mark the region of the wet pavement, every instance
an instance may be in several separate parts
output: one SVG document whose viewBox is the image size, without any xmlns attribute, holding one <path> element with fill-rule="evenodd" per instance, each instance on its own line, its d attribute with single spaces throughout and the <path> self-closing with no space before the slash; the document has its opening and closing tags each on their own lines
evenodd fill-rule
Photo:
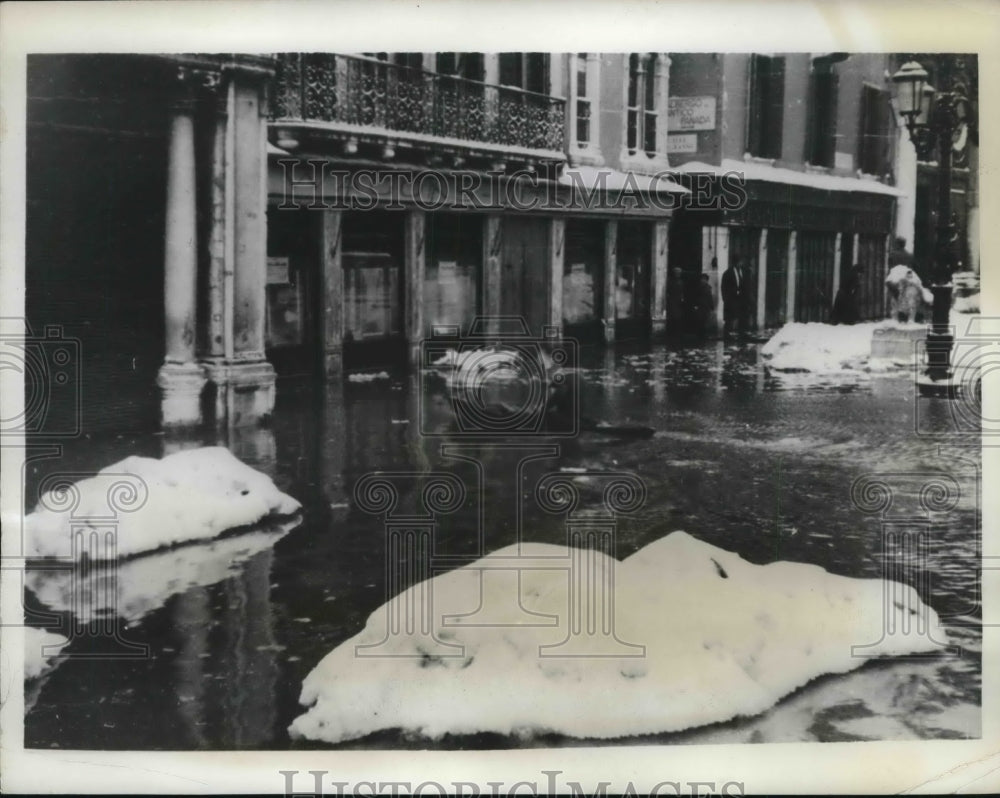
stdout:
<svg viewBox="0 0 1000 798">
<path fill-rule="evenodd" d="M 916 399 L 911 373 L 838 375 L 837 379 L 767 373 L 757 344 L 708 343 L 684 348 L 634 346 L 580 351 L 580 405 L 586 415 L 618 425 L 649 426 L 656 432 L 646 440 L 589 432 L 573 438 L 507 438 L 506 446 L 422 433 L 449 430 L 450 410 L 441 382 L 431 375 L 402 375 L 326 387 L 303 383 L 282 384 L 270 427 L 205 433 L 197 441 L 172 441 L 158 434 L 76 441 L 58 458 L 34 460 L 28 469 L 28 494 L 51 471 L 93 471 L 130 454 L 161 456 L 179 446 L 222 443 L 305 505 L 302 524 L 139 558 L 123 565 L 118 575 L 118 641 L 85 635 L 73 640 L 53 670 L 28 686 L 24 745 L 39 748 L 158 749 L 303 747 L 288 738 L 286 727 L 301 711 L 297 700 L 303 678 L 325 654 L 360 630 L 369 614 L 387 599 L 387 547 L 383 521 L 357 506 L 354 484 L 371 471 L 455 473 L 468 488 L 459 509 L 439 519 L 434 551 L 462 561 L 519 539 L 565 544 L 564 520 L 537 507 L 530 489 L 543 474 L 559 470 L 576 478 L 585 505 L 601 502 L 595 471 L 631 472 L 642 477 L 648 493 L 642 510 L 619 520 L 616 544 L 619 559 L 677 528 L 759 564 L 780 559 L 817 564 L 838 575 L 905 580 L 943 617 L 952 650 L 933 658 L 872 662 L 850 674 L 819 678 L 759 717 L 626 742 L 766 742 L 979 737 L 981 674 L 978 592 L 979 520 L 978 439 L 957 432 L 956 406 L 944 399 Z M 477 748 L 576 745 L 582 741 L 544 735 L 518 739 L 486 735 L 432 741 L 389 732 L 353 742 L 342 747 Z M 903 559 L 884 529 L 921 531 L 920 544 Z M 42 610 L 41 596 L 59 593 L 53 573 L 25 597 L 29 611 Z M 401 475 L 399 513 L 418 502 L 419 480 Z M 64 614 L 35 623 L 57 631 L 69 618 Z M 892 491 L 892 504 L 880 505 L 879 482 Z M 147 655 L 121 657 L 144 644 Z"/>
</svg>

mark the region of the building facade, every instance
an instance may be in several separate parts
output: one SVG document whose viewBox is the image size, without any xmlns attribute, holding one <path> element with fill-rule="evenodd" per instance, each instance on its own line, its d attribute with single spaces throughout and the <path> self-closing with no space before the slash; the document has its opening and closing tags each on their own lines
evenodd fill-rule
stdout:
<svg viewBox="0 0 1000 798">
<path fill-rule="evenodd" d="M 687 271 L 708 273 L 717 291 L 721 274 L 731 263 L 744 262 L 753 278 L 756 301 L 751 318 L 759 330 L 794 321 L 827 321 L 844 270 L 857 263 L 864 269 L 861 302 L 863 318 L 881 318 L 884 313 L 884 275 L 890 236 L 894 232 L 896 200 L 905 193 L 893 185 L 896 130 L 890 102 L 889 57 L 879 54 L 809 53 L 672 53 L 670 156 L 688 186 L 720 196 L 720 201 L 683 210 L 673 221 L 670 243 L 674 263 Z M 726 203 L 727 178 L 738 173 L 745 191 Z"/>
<path fill-rule="evenodd" d="M 505 317 L 534 336 L 563 330 L 594 342 L 648 336 L 665 322 L 666 237 L 671 198 L 686 190 L 657 174 L 665 171 L 669 61 L 664 54 L 424 53 L 278 54 L 269 131 L 268 237 L 268 339 L 270 359 L 285 373 L 337 372 L 403 361 L 419 364 L 419 342 L 442 328 L 467 333 L 476 317 Z"/>
<path fill-rule="evenodd" d="M 726 265 L 743 259 L 755 279 L 755 326 L 825 320 L 844 269 L 857 262 L 865 268 L 864 315 L 873 318 L 883 313 L 882 278 L 901 189 L 894 186 L 897 133 L 888 101 L 888 56 L 851 54 L 443 53 L 32 56 L 29 62 L 26 313 L 33 332 L 55 323 L 82 342 L 86 428 L 256 422 L 273 409 L 278 376 L 338 377 L 347 371 L 421 362 L 421 341 L 432 335 L 468 336 L 477 317 L 532 336 L 567 334 L 594 345 L 659 336 L 667 329 L 682 289 L 674 277 L 707 274 L 715 292 Z"/>
</svg>

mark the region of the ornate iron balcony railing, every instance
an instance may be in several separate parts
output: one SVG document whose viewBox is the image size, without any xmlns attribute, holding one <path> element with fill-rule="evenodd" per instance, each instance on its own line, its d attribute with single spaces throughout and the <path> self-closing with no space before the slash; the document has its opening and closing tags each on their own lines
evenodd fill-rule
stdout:
<svg viewBox="0 0 1000 798">
<path fill-rule="evenodd" d="M 349 129 L 370 128 L 403 134 L 548 151 L 563 151 L 565 100 L 514 88 L 498 86 L 364 57 L 316 53 L 286 53 L 277 55 L 276 85 L 272 101 L 272 120 L 283 122 L 329 122 Z"/>
</svg>

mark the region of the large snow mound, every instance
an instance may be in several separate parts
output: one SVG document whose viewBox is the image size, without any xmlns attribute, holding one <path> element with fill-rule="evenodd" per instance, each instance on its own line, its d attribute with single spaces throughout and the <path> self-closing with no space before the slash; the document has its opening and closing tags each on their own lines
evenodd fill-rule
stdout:
<svg viewBox="0 0 1000 798">
<path fill-rule="evenodd" d="M 241 462 L 225 447 L 206 447 L 180 451 L 160 459 L 132 456 L 99 471 L 96 475 L 71 484 L 65 483 L 43 494 L 36 509 L 25 518 L 25 545 L 27 557 L 80 557 L 88 548 L 87 541 L 92 532 L 101 540 L 113 529 L 118 556 L 126 557 L 196 540 L 211 539 L 228 530 L 253 525 L 266 518 L 290 516 L 302 507 L 297 500 L 279 491 L 270 478 Z M 101 560 L 103 549 L 89 551 L 89 555 Z M 73 532 L 84 544 L 73 549 Z"/>
<path fill-rule="evenodd" d="M 444 734 L 550 732 L 581 738 L 610 738 L 679 730 L 757 714 L 817 676 L 854 670 L 871 657 L 936 651 L 944 638 L 935 615 L 909 587 L 833 575 L 817 566 L 782 562 L 758 566 L 682 532 L 673 532 L 620 562 L 602 554 L 546 544 L 513 546 L 414 586 L 372 613 L 364 630 L 329 653 L 305 679 L 299 701 L 309 709 L 290 725 L 291 735 L 335 743 L 389 728 L 436 738 Z M 583 617 L 572 637 L 571 599 L 578 609 L 593 601 L 598 613 Z M 407 609 L 428 608 L 429 635 L 420 621 L 407 625 Z M 924 619 L 936 637 L 918 633 L 917 619 Z M 613 596 L 613 608 L 602 614 L 601 595 Z M 613 636 L 600 634 L 613 616 Z M 571 588 L 587 572 L 582 592 Z"/>
<path fill-rule="evenodd" d="M 38 677 L 53 667 L 54 660 L 58 657 L 61 649 L 69 643 L 68 638 L 56 633 L 32 627 L 24 627 L 24 680 L 30 680 Z"/>
</svg>

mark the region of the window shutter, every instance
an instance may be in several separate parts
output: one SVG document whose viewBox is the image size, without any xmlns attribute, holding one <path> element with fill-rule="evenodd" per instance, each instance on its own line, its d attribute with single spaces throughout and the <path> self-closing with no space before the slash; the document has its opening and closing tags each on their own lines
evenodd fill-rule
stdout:
<svg viewBox="0 0 1000 798">
<path fill-rule="evenodd" d="M 819 69 L 812 72 L 810 79 L 809 136 L 808 142 L 809 162 L 818 166 L 833 167 L 836 145 L 836 119 L 837 93 L 839 78 L 837 74 L 827 69 Z"/>
<path fill-rule="evenodd" d="M 837 138 L 838 102 L 839 92 L 839 75 L 835 72 L 830 72 L 827 77 L 827 91 L 825 99 L 825 113 L 826 123 L 823 137 L 824 147 L 823 152 L 825 156 L 824 165 L 830 167 L 834 166 Z"/>
<path fill-rule="evenodd" d="M 875 174 L 883 176 L 890 171 L 890 166 L 893 142 L 892 136 L 891 111 L 889 91 L 879 90 L 877 94 L 878 128 L 878 135 L 877 139 L 878 147 L 877 170 Z"/>
<path fill-rule="evenodd" d="M 758 156 L 762 154 L 762 137 L 761 133 L 763 89 L 762 80 L 766 58 L 755 54 L 750 56 L 749 67 L 747 110 L 747 134 L 746 149 L 752 156 Z"/>
<path fill-rule="evenodd" d="M 764 157 L 773 158 L 780 158 L 782 149 L 782 135 L 784 104 L 784 91 L 785 61 L 784 57 L 772 57 L 770 61 L 770 67 L 767 79 L 768 87 L 766 101 L 766 106 L 762 111 L 766 119 L 763 134 L 765 138 L 764 144 L 766 152 Z"/>
</svg>

